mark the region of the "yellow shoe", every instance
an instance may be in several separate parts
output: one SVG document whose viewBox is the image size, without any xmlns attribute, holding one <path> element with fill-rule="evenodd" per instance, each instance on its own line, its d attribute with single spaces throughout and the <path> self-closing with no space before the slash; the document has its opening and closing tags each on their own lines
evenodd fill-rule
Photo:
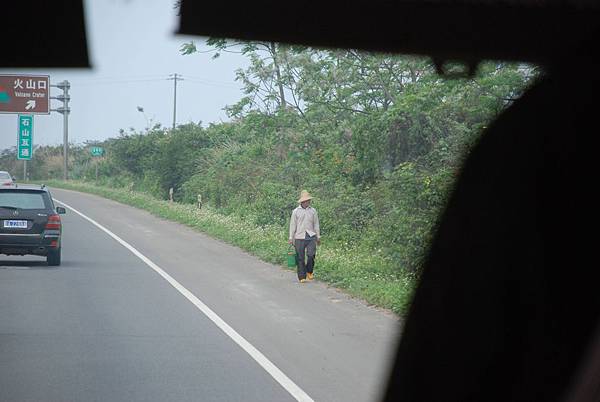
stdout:
<svg viewBox="0 0 600 402">
<path fill-rule="evenodd" d="M 304 283 L 308 281 L 305 279 L 300 279 L 299 281 L 300 283 Z"/>
<path fill-rule="evenodd" d="M 307 273 L 307 279 L 311 281 L 315 278 L 314 277 L 313 273 Z"/>
</svg>

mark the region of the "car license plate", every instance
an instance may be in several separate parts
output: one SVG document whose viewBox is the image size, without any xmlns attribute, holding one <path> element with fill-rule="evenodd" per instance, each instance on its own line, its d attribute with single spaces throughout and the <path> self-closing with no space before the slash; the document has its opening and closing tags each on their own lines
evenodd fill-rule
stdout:
<svg viewBox="0 0 600 402">
<path fill-rule="evenodd" d="M 26 229 L 27 227 L 27 220 L 4 220 L 4 224 L 3 227 L 5 228 L 9 228 Z"/>
</svg>

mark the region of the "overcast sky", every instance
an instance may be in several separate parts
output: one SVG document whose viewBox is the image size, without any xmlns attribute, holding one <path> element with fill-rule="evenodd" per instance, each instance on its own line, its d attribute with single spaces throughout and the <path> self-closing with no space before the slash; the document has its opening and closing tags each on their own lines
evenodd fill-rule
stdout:
<svg viewBox="0 0 600 402">
<path fill-rule="evenodd" d="M 222 108 L 238 101 L 242 96 L 241 85 L 235 81 L 235 69 L 247 67 L 248 63 L 244 56 L 223 52 L 219 58 L 211 60 L 212 53 L 200 53 L 184 56 L 178 50 L 184 42 L 194 40 L 200 50 L 206 50 L 204 43 L 205 38 L 174 35 L 179 23 L 171 0 L 84 0 L 88 47 L 92 69 L 54 69 L 16 70 L 0 69 L 0 74 L 28 73 L 50 75 L 51 85 L 67 79 L 71 84 L 70 94 L 69 143 L 82 143 L 87 140 L 100 140 L 118 136 L 120 128 L 142 130 L 152 121 L 171 128 L 173 117 L 173 80 L 167 80 L 170 74 L 178 73 L 185 79 L 177 82 L 177 124 L 202 121 L 205 127 L 208 123 L 228 120 Z M 63 139 L 63 115 L 54 112 L 49 115 L 36 115 L 34 123 L 34 145 L 60 145 Z M 17 139 L 17 115 L 0 114 L 0 150 L 15 146 Z M 57 88 L 51 88 L 51 96 L 63 93 Z M 50 104 L 55 108 L 63 104 L 53 99 Z M 144 113 L 137 111 L 138 105 L 144 109 Z"/>
</svg>

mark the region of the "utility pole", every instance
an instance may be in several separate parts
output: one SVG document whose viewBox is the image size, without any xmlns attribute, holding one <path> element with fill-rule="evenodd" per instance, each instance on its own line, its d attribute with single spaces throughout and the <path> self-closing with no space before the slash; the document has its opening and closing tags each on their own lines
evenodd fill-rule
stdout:
<svg viewBox="0 0 600 402">
<path fill-rule="evenodd" d="M 63 180 L 68 180 L 68 116 L 70 112 L 69 105 L 70 96 L 69 95 L 70 83 L 65 80 L 55 85 L 51 85 L 51 87 L 56 87 L 63 90 L 63 94 L 55 97 L 50 96 L 50 99 L 56 99 L 63 102 L 64 106 L 55 109 L 51 109 L 51 111 L 55 111 L 63 114 Z"/>
<path fill-rule="evenodd" d="M 175 128 L 176 122 L 176 107 L 177 87 L 177 81 L 179 80 L 183 80 L 182 76 L 175 73 L 174 74 L 170 74 L 170 78 L 167 79 L 169 80 L 173 80 L 174 82 L 174 92 L 173 113 L 173 123 L 172 127 L 174 131 Z"/>
</svg>

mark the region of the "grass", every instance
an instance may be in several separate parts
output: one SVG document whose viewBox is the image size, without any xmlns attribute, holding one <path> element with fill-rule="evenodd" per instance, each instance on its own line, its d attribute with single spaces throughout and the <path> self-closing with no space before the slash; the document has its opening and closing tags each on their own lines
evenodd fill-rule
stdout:
<svg viewBox="0 0 600 402">
<path fill-rule="evenodd" d="M 145 210 L 156 216 L 180 223 L 236 246 L 256 256 L 262 260 L 287 268 L 287 230 L 279 226 L 259 226 L 253 225 L 234 215 L 225 215 L 206 205 L 201 209 L 189 204 L 173 203 L 155 198 L 147 194 L 120 188 L 111 188 L 78 181 L 49 181 L 45 183 L 50 187 L 74 190 L 93 194 Z M 390 310 L 403 317 L 406 313 L 414 290 L 416 279 L 410 275 L 399 276 L 392 267 L 394 262 L 385 258 L 376 250 L 355 248 L 344 244 L 328 244 L 324 238 L 317 252 L 315 271 L 317 279 L 343 290 L 352 296 L 360 298 L 372 305 Z"/>
</svg>

